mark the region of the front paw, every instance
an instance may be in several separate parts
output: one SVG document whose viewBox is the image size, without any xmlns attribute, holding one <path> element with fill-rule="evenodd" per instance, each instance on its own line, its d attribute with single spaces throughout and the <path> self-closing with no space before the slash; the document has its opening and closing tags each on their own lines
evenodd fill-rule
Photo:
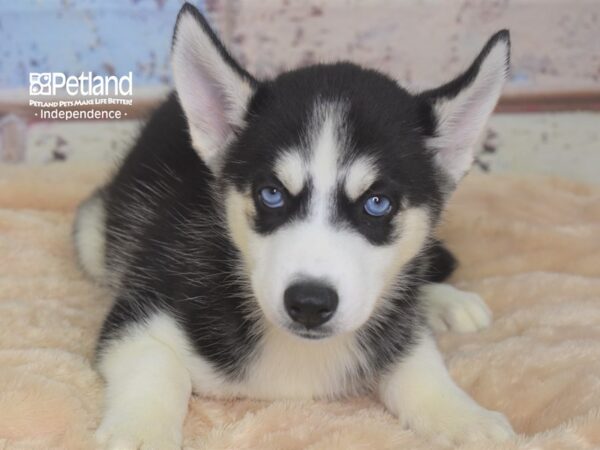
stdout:
<svg viewBox="0 0 600 450">
<path fill-rule="evenodd" d="M 405 424 L 417 433 L 427 436 L 437 442 L 446 445 L 456 445 L 483 440 L 488 441 L 499 442 L 507 440 L 516 435 L 507 419 L 502 413 L 486 409 L 474 403 L 453 410 L 444 412 L 444 408 L 436 409 L 434 405 L 432 411 L 423 411 L 422 415 L 413 417 Z"/>
<path fill-rule="evenodd" d="M 128 418 L 112 416 L 106 416 L 95 434 L 95 438 L 100 448 L 108 450 L 181 450 L 182 430 L 171 429 L 163 423 L 158 423 L 147 417 Z"/>
<path fill-rule="evenodd" d="M 487 327 L 491 324 L 492 315 L 490 310 L 481 297 L 475 293 L 463 291 L 446 284 L 433 284 L 425 287 L 422 294 L 426 310 L 427 318 L 430 328 L 437 332 L 453 331 L 456 332 L 472 332 L 480 330 Z"/>
</svg>

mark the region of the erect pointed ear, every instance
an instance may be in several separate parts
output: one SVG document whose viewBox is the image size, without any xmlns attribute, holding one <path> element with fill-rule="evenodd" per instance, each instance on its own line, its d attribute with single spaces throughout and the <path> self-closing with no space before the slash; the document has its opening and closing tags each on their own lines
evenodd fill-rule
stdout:
<svg viewBox="0 0 600 450">
<path fill-rule="evenodd" d="M 496 104 L 509 71 L 510 51 L 510 39 L 508 30 L 502 30 L 491 37 L 475 60 L 465 72 L 450 82 L 438 88 L 419 94 L 431 107 L 434 124 L 431 137 L 427 140 L 427 146 L 435 153 L 434 157 L 439 167 L 448 177 L 451 184 L 455 186 L 469 169 L 474 159 L 475 144 Z"/>
<path fill-rule="evenodd" d="M 246 108 L 256 86 L 256 81 L 232 58 L 200 12 L 189 3 L 185 3 L 179 12 L 173 38 L 171 57 L 176 91 L 187 119 L 193 147 L 211 170 L 218 175 L 220 171 L 224 150 L 238 128 L 243 127 Z"/>
</svg>

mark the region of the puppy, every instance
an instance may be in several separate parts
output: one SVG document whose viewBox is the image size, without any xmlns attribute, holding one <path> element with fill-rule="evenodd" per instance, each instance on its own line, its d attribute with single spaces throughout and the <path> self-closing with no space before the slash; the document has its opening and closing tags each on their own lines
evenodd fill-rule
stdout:
<svg viewBox="0 0 600 450">
<path fill-rule="evenodd" d="M 106 381 L 106 406 L 96 438 L 108 449 L 179 449 L 190 393 L 218 397 L 330 399 L 374 391 L 400 424 L 424 435 L 459 443 L 479 438 L 502 440 L 514 434 L 504 415 L 483 409 L 451 380 L 431 335 L 431 330 L 475 331 L 490 324 L 490 311 L 477 295 L 460 291 L 442 282 L 455 267 L 455 259 L 433 234 L 446 201 L 473 161 L 474 145 L 500 94 L 509 66 L 509 33 L 503 30 L 494 35 L 466 71 L 443 86 L 420 93 L 410 93 L 384 74 L 349 63 L 320 64 L 285 72 L 272 79 L 258 80 L 237 64 L 198 11 L 187 3 L 177 17 L 172 47 L 175 92 L 156 110 L 113 178 L 80 206 L 73 231 L 80 262 L 87 273 L 114 291 L 114 303 L 101 331 L 97 349 L 98 368 Z"/>
</svg>

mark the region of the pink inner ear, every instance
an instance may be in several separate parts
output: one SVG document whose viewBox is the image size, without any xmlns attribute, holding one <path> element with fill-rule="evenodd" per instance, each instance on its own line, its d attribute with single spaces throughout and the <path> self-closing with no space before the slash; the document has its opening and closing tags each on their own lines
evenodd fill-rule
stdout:
<svg viewBox="0 0 600 450">
<path fill-rule="evenodd" d="M 194 116 L 193 123 L 200 129 L 209 136 L 214 143 L 221 143 L 225 141 L 230 130 L 230 126 L 227 122 L 225 108 L 226 97 L 222 89 L 216 80 L 211 79 L 205 75 L 203 69 L 196 70 L 195 77 L 196 90 L 186 95 L 193 95 L 193 99 L 187 99 L 188 102 L 193 104 Z"/>
<path fill-rule="evenodd" d="M 235 66 L 235 62 L 222 53 L 215 38 L 195 16 L 184 12 L 178 19 L 172 54 L 173 71 L 176 90 L 187 119 L 193 146 L 205 163 L 218 165 L 219 155 L 233 130 L 233 127 L 241 124 L 245 106 L 252 89 L 242 75 L 242 70 Z"/>
<path fill-rule="evenodd" d="M 472 85 L 466 88 L 454 98 L 448 100 L 437 109 L 440 120 L 438 132 L 439 136 L 433 139 L 437 154 L 437 159 L 456 182 L 468 171 L 474 158 L 474 148 L 498 99 L 503 81 L 504 75 L 500 69 L 493 76 L 485 73 L 483 78 L 476 79 Z"/>
</svg>

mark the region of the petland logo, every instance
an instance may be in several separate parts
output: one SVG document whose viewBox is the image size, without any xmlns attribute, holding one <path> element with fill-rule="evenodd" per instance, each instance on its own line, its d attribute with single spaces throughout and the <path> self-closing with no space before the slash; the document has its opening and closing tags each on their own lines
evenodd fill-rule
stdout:
<svg viewBox="0 0 600 450">
<path fill-rule="evenodd" d="M 93 76 L 91 72 L 82 73 L 78 76 L 72 75 L 67 77 L 64 73 L 58 72 L 53 72 L 37 73 L 33 72 L 29 74 L 29 90 L 30 96 L 52 96 L 57 95 L 57 91 L 62 93 L 63 91 L 70 96 L 132 96 L 133 86 L 133 77 L 132 72 L 120 77 L 114 76 Z"/>
<path fill-rule="evenodd" d="M 29 106 L 34 108 L 33 114 L 37 119 L 46 120 L 107 120 L 120 119 L 129 115 L 127 109 L 133 105 L 133 77 L 132 72 L 120 77 L 114 76 L 95 76 L 90 72 L 83 72 L 78 76 L 73 75 L 68 76 L 60 72 L 50 72 L 38 73 L 34 72 L 29 74 L 30 90 Z"/>
</svg>

